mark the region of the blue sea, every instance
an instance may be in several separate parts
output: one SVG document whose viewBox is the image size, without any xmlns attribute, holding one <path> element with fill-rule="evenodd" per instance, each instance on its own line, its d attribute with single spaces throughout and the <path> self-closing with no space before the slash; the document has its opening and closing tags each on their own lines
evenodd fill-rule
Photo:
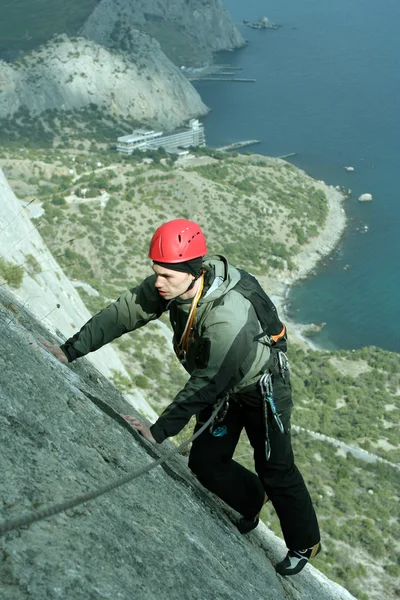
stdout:
<svg viewBox="0 0 400 600">
<path fill-rule="evenodd" d="M 400 353 L 400 0 L 387 0 L 224 0 L 224 4 L 248 42 L 246 47 L 237 51 L 220 53 L 217 62 L 239 67 L 238 76 L 256 79 L 256 83 L 198 82 L 195 86 L 212 112 L 204 119 L 208 144 L 216 146 L 244 139 L 259 139 L 262 143 L 249 150 L 274 157 L 296 152 L 291 162 L 326 183 L 352 189 L 352 194 L 345 206 L 349 221 L 347 229 L 337 250 L 318 268 L 316 276 L 306 279 L 293 287 L 288 299 L 288 314 L 297 322 L 326 322 L 325 327 L 312 340 L 323 348 L 357 348 L 374 345 Z M 255 30 L 242 25 L 243 19 L 257 20 L 261 15 L 282 26 L 275 30 Z M 363 193 L 372 193 L 373 203 L 360 203 L 357 198 Z M 344 166 L 354 166 L 354 173 L 345 172 Z M 368 232 L 361 231 L 366 224 Z"/>
</svg>

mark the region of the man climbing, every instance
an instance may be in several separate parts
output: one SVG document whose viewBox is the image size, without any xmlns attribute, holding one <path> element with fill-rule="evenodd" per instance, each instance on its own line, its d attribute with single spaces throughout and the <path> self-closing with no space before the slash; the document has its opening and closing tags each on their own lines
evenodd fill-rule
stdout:
<svg viewBox="0 0 400 600">
<path fill-rule="evenodd" d="M 286 329 L 279 319 L 275 307 L 252 276 L 230 265 L 225 257 L 205 258 L 207 251 L 205 238 L 199 224 L 183 219 L 176 219 L 160 226 L 151 239 L 149 255 L 153 262 L 153 274 L 89 320 L 80 331 L 59 347 L 42 341 L 61 362 L 70 362 L 95 350 L 128 332 L 135 330 L 168 311 L 174 334 L 174 348 L 177 356 L 191 377 L 185 386 L 151 427 L 133 417 L 125 417 L 150 442 L 159 443 L 181 431 L 193 414 L 197 416 L 197 428 L 208 419 L 217 400 L 226 398 L 214 424 L 194 441 L 189 455 L 189 466 L 202 484 L 218 496 L 242 516 L 237 525 L 240 533 L 247 533 L 257 526 L 259 511 L 269 498 L 277 512 L 288 551 L 286 557 L 275 566 L 280 575 L 296 575 L 320 550 L 319 528 L 311 499 L 303 479 L 295 464 L 291 445 L 290 424 L 292 404 L 290 380 L 286 355 Z M 256 475 L 232 459 L 241 432 L 244 427 L 253 448 Z"/>
</svg>

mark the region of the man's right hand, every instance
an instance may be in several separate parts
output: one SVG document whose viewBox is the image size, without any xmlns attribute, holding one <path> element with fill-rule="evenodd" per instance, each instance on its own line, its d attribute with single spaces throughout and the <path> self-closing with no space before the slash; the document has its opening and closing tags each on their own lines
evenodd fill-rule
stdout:
<svg viewBox="0 0 400 600">
<path fill-rule="evenodd" d="M 61 363 L 66 364 L 69 362 L 67 357 L 60 347 L 60 346 L 52 344 L 46 340 L 42 339 L 44 338 L 39 338 L 39 342 L 51 352 Z"/>
</svg>

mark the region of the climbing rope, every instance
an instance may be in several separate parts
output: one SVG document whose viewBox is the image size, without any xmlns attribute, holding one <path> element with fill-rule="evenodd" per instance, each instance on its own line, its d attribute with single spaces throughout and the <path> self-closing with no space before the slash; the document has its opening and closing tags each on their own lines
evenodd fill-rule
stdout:
<svg viewBox="0 0 400 600">
<path fill-rule="evenodd" d="M 178 447 L 169 452 L 155 461 L 104 486 L 75 498 L 44 508 L 23 516 L 8 520 L 0 524 L 0 535 L 42 520 L 78 506 L 126 484 L 164 463 L 173 456 L 179 453 L 188 445 L 198 437 L 211 423 L 215 418 L 223 403 L 226 398 L 222 398 L 215 408 L 209 419 L 202 425 L 200 429 Z M 89 394 L 85 393 L 93 401 L 105 408 L 107 413 L 111 415 L 117 414 L 110 406 Z"/>
</svg>

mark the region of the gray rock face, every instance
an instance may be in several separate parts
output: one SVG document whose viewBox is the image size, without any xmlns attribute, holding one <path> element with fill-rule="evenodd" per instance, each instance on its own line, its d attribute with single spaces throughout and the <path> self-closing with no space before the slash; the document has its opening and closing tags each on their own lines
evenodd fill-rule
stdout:
<svg viewBox="0 0 400 600">
<path fill-rule="evenodd" d="M 3 535 L 0 540 L 0 597 L 4 600 L 97 600 L 101 598 L 118 599 L 175 600 L 241 600 L 249 598 L 253 600 L 352 600 L 352 596 L 309 566 L 298 576 L 285 580 L 276 575 L 272 564 L 284 554 L 283 543 L 261 526 L 247 537 L 241 537 L 231 522 L 232 513 L 201 487 L 188 471 L 186 458 L 179 456 L 144 476 L 87 504 Z M 118 391 L 84 359 L 66 367 L 36 343 L 38 336 L 50 337 L 44 327 L 4 287 L 0 287 L 0 426 L 2 449 L 0 456 L 2 522 L 42 507 L 86 493 L 147 464 L 171 445 L 167 442 L 160 447 L 152 447 L 118 419 L 118 413 L 132 411 Z M 107 402 L 111 408 L 105 412 L 90 400 L 91 395 Z"/>
<path fill-rule="evenodd" d="M 147 24 L 162 23 L 168 23 L 176 27 L 182 35 L 188 37 L 195 49 L 200 65 L 210 62 L 212 58 L 212 52 L 240 47 L 245 44 L 245 40 L 233 23 L 229 14 L 223 7 L 221 0 L 172 0 L 168 2 L 161 0 L 102 0 L 83 26 L 81 34 L 101 44 L 129 48 L 131 32 L 137 28 L 146 28 Z"/>
<path fill-rule="evenodd" d="M 18 265 L 23 265 L 25 271 L 22 282 L 18 290 L 18 297 L 53 333 L 62 332 L 64 340 L 77 332 L 77 326 L 81 327 L 91 316 L 80 297 L 41 238 L 38 228 L 35 228 L 26 211 L 22 210 L 20 203 L 11 189 L 1 169 L 0 170 L 0 256 Z M 116 371 L 129 379 L 129 375 L 112 345 L 107 345 L 89 356 L 89 360 L 101 371 L 104 376 L 111 379 Z M 127 397 L 129 402 L 146 417 L 151 418 L 157 415 L 139 389 L 135 389 Z M 32 256 L 43 270 L 37 273 L 31 273 L 26 268 L 28 256 Z"/>
<path fill-rule="evenodd" d="M 190 83 L 162 52 L 158 42 L 135 30 L 131 36 L 132 42 L 131 55 L 112 51 L 84 38 L 70 39 L 65 35 L 58 36 L 49 43 L 11 65 L 0 61 L 0 118 L 10 117 L 21 107 L 25 106 L 36 115 L 47 109 L 79 109 L 93 103 L 116 115 L 130 116 L 138 121 L 165 129 L 173 129 L 193 117 L 206 114 L 208 110 L 197 92 Z"/>
</svg>

